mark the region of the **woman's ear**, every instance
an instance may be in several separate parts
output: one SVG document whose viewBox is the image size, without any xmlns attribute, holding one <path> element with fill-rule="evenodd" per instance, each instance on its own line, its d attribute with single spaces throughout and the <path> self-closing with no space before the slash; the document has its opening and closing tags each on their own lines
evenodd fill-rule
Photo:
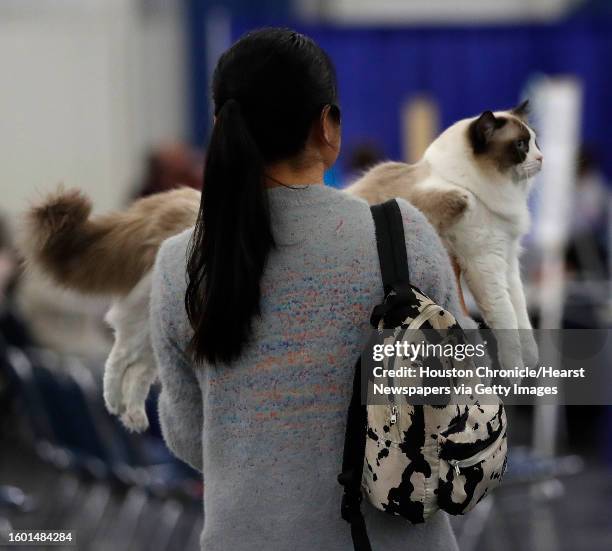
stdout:
<svg viewBox="0 0 612 551">
<path fill-rule="evenodd" d="M 336 157 L 339 152 L 341 143 L 341 126 L 338 106 L 332 105 L 327 105 L 321 110 L 320 122 L 321 138 L 324 144 L 336 152 Z"/>
</svg>

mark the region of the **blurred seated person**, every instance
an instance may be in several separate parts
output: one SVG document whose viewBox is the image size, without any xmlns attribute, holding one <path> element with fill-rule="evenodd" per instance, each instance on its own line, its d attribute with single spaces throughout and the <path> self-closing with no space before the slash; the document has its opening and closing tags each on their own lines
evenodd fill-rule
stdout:
<svg viewBox="0 0 612 551">
<path fill-rule="evenodd" d="M 34 343 L 28 327 L 15 306 L 14 295 L 19 273 L 19 263 L 7 224 L 4 218 L 0 214 L 0 435 L 4 434 L 11 421 L 12 406 L 15 390 L 11 383 L 11 378 L 5 370 L 5 363 L 3 359 L 8 352 L 9 347 L 27 348 Z"/>
<path fill-rule="evenodd" d="M 143 180 L 136 192 L 135 198 L 143 197 L 179 187 L 186 186 L 200 190 L 202 185 L 203 161 L 202 156 L 187 145 L 176 143 L 155 148 L 150 152 L 147 161 Z"/>
<path fill-rule="evenodd" d="M 14 296 L 19 274 L 19 260 L 15 250 L 9 229 L 4 217 L 0 216 L 0 335 L 4 344 L 22 347 L 31 345 L 33 341 L 28 328 L 22 319 L 15 305 Z"/>
<path fill-rule="evenodd" d="M 608 240 L 610 217 L 611 194 L 596 156 L 589 148 L 583 146 L 580 152 L 577 165 L 577 177 L 573 201 L 571 233 L 566 257 L 568 269 L 587 279 L 605 279 L 608 275 Z"/>
<path fill-rule="evenodd" d="M 18 304 L 37 342 L 43 347 L 54 351 L 61 355 L 77 356 L 85 360 L 100 362 L 100 371 L 112 345 L 112 332 L 103 319 L 109 307 L 108 300 L 86 298 L 59 288 L 41 276 L 27 271 L 23 276 L 18 288 Z"/>
<path fill-rule="evenodd" d="M 378 146 L 373 143 L 365 142 L 356 144 L 350 151 L 348 158 L 347 171 L 347 175 L 345 185 L 348 186 L 358 179 L 371 168 L 384 160 L 384 155 Z"/>
</svg>

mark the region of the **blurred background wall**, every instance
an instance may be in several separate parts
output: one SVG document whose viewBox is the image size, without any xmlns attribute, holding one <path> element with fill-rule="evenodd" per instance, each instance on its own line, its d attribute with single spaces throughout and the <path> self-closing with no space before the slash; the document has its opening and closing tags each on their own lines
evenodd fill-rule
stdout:
<svg viewBox="0 0 612 551">
<path fill-rule="evenodd" d="M 612 84 L 612 40 L 609 30 L 612 24 L 612 4 L 604 2 L 579 2 L 572 0 L 468 0 L 458 3 L 450 0 L 420 1 L 384 0 L 378 3 L 359 0 L 303 1 L 293 5 L 286 2 L 267 2 L 268 10 L 253 2 L 251 10 L 232 10 L 231 2 L 217 3 L 204 0 L 191 0 L 191 67 L 193 98 L 192 137 L 195 142 L 203 142 L 211 125 L 201 93 L 207 80 L 206 52 L 221 50 L 248 29 L 267 24 L 289 24 L 312 36 L 329 52 L 338 70 L 344 121 L 344 147 L 338 170 L 346 172 L 353 149 L 365 142 L 377 147 L 383 157 L 402 158 L 408 146 L 401 122 L 401 112 L 412 100 L 424 96 L 433 101 L 439 114 L 439 131 L 459 119 L 489 109 L 510 107 L 527 91 L 530 81 L 541 75 L 555 76 L 576 75 L 582 80 L 584 88 L 582 126 L 582 139 L 599 153 L 607 176 L 612 178 L 612 157 L 604 153 L 612 148 L 612 140 L 607 121 L 612 120 L 612 105 L 608 100 Z M 207 14 L 218 22 L 225 18 L 229 32 L 225 39 L 217 35 L 202 36 L 196 21 Z"/>
<path fill-rule="evenodd" d="M 1 208 L 13 214 L 23 209 L 27 199 L 61 182 L 83 188 L 91 195 L 97 208 L 106 209 L 122 204 L 129 193 L 129 186 L 141 175 L 143 158 L 149 146 L 163 140 L 181 140 L 186 138 L 188 126 L 185 24 L 181 2 L 144 2 L 125 0 L 1 0 L 0 5 L 0 65 L 2 72 L 0 91 L 0 143 L 2 175 L 0 179 Z"/>
<path fill-rule="evenodd" d="M 339 71 L 346 147 L 333 182 L 341 186 L 356 151 L 365 144 L 382 157 L 403 158 L 411 148 L 401 118 L 411 101 L 425 98 L 433 107 L 437 131 L 456 120 L 489 108 L 512 106 L 536 75 L 578 75 L 584 82 L 583 140 L 596 152 L 608 178 L 612 177 L 612 156 L 603 154 L 612 147 L 612 135 L 608 127 L 612 114 L 612 105 L 607 100 L 612 81 L 612 7 L 607 0 L 464 0 L 460 4 L 452 0 L 382 0 L 378 2 L 359 0 L 5 0 L 0 3 L 0 65 L 3 69 L 0 103 L 3 177 L 0 182 L 2 209 L 12 214 L 23 208 L 27 198 L 60 182 L 82 187 L 91 194 L 98 209 L 121 205 L 142 175 L 144 159 L 151 149 L 163 143 L 186 141 L 201 151 L 209 133 L 211 122 L 209 88 L 210 72 L 221 50 L 246 30 L 263 25 L 291 25 L 313 36 L 329 51 Z"/>
</svg>

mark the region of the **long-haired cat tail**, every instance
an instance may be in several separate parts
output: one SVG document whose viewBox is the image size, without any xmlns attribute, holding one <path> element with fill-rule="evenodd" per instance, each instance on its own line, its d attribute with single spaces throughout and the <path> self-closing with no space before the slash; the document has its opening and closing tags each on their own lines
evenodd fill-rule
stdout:
<svg viewBox="0 0 612 551">
<path fill-rule="evenodd" d="M 32 207 L 25 215 L 20 237 L 21 249 L 28 263 L 48 276 L 58 285 L 83 293 L 97 295 L 126 296 L 152 267 L 156 253 L 162 241 L 188 227 L 194 223 L 200 198 L 200 193 L 187 187 L 138 200 L 125 210 L 96 215 L 91 215 L 92 207 L 90 199 L 77 189 L 67 190 L 60 188 Z"/>
<path fill-rule="evenodd" d="M 148 321 L 150 286 L 150 273 L 159 247 L 164 240 L 194 225 L 199 207 L 201 193 L 189 188 L 182 188 L 138 200 L 125 210 L 98 215 L 91 215 L 91 201 L 81 191 L 59 189 L 34 206 L 25 214 L 20 239 L 22 252 L 26 261 L 26 267 L 42 273 L 59 286 L 87 295 L 112 297 L 112 305 L 105 318 L 115 333 L 115 341 L 106 363 L 104 375 L 104 396 L 107 409 L 113 414 L 118 415 L 129 430 L 144 431 L 148 425 L 144 404 L 151 385 L 156 380 L 156 368 L 149 340 Z"/>
</svg>

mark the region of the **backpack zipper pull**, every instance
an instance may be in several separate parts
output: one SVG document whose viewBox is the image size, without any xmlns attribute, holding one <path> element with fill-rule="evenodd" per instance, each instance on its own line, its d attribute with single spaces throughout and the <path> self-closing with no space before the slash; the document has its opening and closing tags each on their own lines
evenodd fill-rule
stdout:
<svg viewBox="0 0 612 551">
<path fill-rule="evenodd" d="M 390 425 L 394 425 L 397 423 L 397 419 L 398 411 L 397 406 L 393 405 L 391 409 Z"/>
<path fill-rule="evenodd" d="M 459 476 L 460 474 L 460 469 L 457 460 L 448 460 L 448 462 L 454 469 L 456 476 Z"/>
</svg>

